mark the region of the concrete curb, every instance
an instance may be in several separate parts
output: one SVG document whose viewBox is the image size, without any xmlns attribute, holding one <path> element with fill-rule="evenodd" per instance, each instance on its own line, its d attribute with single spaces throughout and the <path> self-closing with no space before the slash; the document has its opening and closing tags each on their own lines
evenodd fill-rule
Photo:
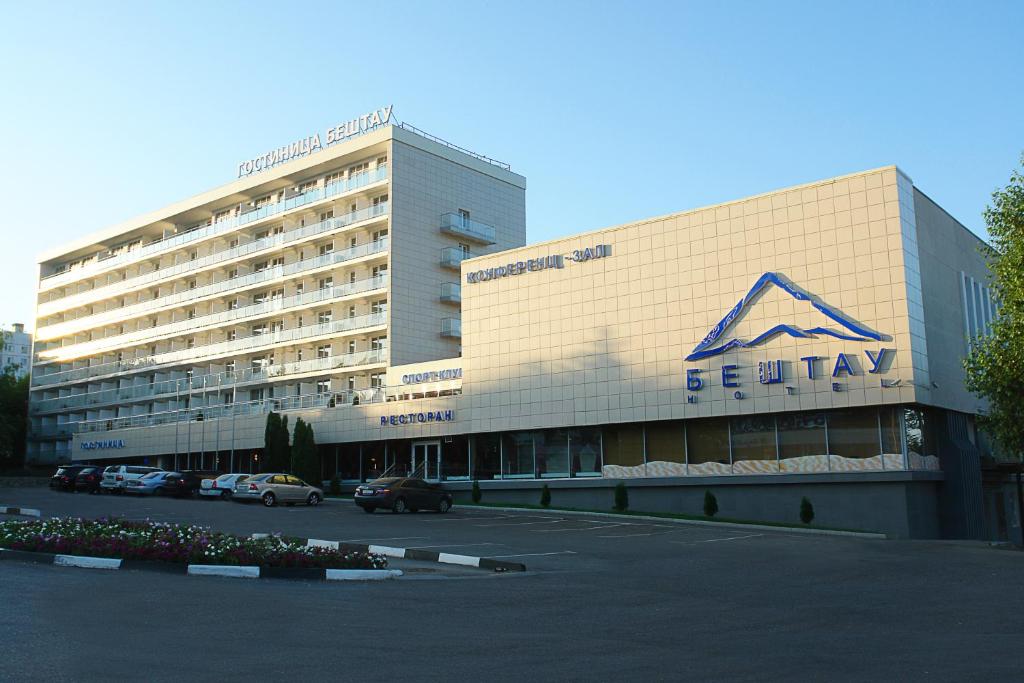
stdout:
<svg viewBox="0 0 1024 683">
<path fill-rule="evenodd" d="M 343 543 L 343 542 L 319 539 L 299 538 L 298 540 L 312 547 L 321 547 L 359 552 L 368 552 L 398 559 L 405 559 L 456 565 L 492 570 L 500 572 L 509 571 L 522 572 L 527 570 L 523 563 L 507 562 L 493 559 L 439 552 L 425 549 L 391 547 L 387 546 Z M 251 536 L 255 539 L 267 538 L 269 534 L 258 533 Z"/>
<path fill-rule="evenodd" d="M 6 514 L 27 516 L 36 517 L 41 517 L 41 511 L 37 509 L 14 507 L 8 507 L 0 507 L 0 514 Z"/>
<path fill-rule="evenodd" d="M 480 510 L 539 513 L 589 517 L 597 517 L 621 520 L 639 520 L 746 530 L 757 530 L 790 533 L 838 536 L 884 540 L 888 538 L 886 534 L 874 532 L 863 532 L 821 529 L 810 527 L 790 527 L 769 525 L 681 519 L 638 514 L 625 515 L 613 513 L 511 507 L 479 506 L 468 503 L 458 503 L 459 507 Z"/>
<path fill-rule="evenodd" d="M 236 578 L 282 579 L 328 581 L 362 581 L 395 579 L 404 575 L 403 570 L 389 569 L 376 570 L 358 569 L 331 569 L 317 568 L 179 564 L 82 556 L 4 549 L 0 547 L 0 560 L 18 560 L 41 564 L 51 564 L 55 566 L 112 570 L 133 569 L 196 576 L 216 576 Z"/>
</svg>

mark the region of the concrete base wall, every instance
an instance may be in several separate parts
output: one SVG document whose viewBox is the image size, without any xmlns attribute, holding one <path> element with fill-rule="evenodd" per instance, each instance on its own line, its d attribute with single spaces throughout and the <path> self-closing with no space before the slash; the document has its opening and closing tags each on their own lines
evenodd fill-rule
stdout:
<svg viewBox="0 0 1024 683">
<path fill-rule="evenodd" d="M 718 517 L 799 524 L 800 499 L 805 496 L 812 502 L 815 512 L 814 524 L 818 526 L 884 533 L 895 538 L 940 538 L 938 497 L 943 475 L 936 473 L 900 472 L 869 474 L 780 475 L 769 477 L 715 477 L 624 480 L 629 492 L 630 510 L 702 515 L 704 491 L 709 490 L 716 496 L 719 508 Z M 547 483 L 551 491 L 552 505 L 600 510 L 611 510 L 617 479 L 528 481 L 480 481 L 484 503 L 539 503 L 541 485 Z M 455 492 L 456 503 L 470 501 L 471 482 L 447 482 L 444 487 Z"/>
</svg>

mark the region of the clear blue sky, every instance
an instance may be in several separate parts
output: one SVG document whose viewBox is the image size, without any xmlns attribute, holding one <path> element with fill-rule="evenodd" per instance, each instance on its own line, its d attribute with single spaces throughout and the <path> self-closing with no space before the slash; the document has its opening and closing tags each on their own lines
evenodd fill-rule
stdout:
<svg viewBox="0 0 1024 683">
<path fill-rule="evenodd" d="M 1 222 L 7 294 L 0 303 L 0 323 L 32 322 L 36 255 L 69 240 L 234 179 L 238 162 L 391 102 L 396 116 L 438 136 L 506 162 L 527 178 L 528 241 L 538 241 L 897 162 L 921 188 L 970 228 L 984 235 L 981 214 L 993 189 L 1006 183 L 1024 148 L 1024 79 L 1021 74 L 1023 2 L 714 2 L 390 2 L 380 3 L 6 3 L 4 40 L 0 44 L 0 185 L 9 190 Z"/>
</svg>

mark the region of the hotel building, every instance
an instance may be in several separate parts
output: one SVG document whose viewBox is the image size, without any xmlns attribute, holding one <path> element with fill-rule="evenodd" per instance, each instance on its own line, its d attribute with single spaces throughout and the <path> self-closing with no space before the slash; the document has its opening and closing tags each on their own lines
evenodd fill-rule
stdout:
<svg viewBox="0 0 1024 683">
<path fill-rule="evenodd" d="M 387 122 L 296 159 L 239 166 L 242 179 L 47 254 L 42 258 L 32 386 L 30 456 L 37 461 L 121 461 L 245 472 L 259 470 L 266 413 L 274 409 L 311 422 L 319 445 L 324 481 L 336 477 L 347 487 L 382 475 L 416 473 L 465 495 L 475 479 L 490 501 L 535 502 L 540 485 L 549 484 L 556 505 L 608 508 L 615 483 L 626 481 L 634 509 L 699 513 L 705 490 L 715 490 L 723 516 L 795 522 L 802 496 L 812 499 L 822 525 L 877 531 L 901 537 L 1001 538 L 1018 533 L 1011 494 L 985 473 L 990 452 L 973 419 L 985 407 L 964 388 L 962 362 L 973 337 L 986 333 L 997 311 L 987 288 L 988 272 L 976 237 L 891 166 L 528 246 L 525 239 L 525 179 L 494 161 Z"/>
</svg>

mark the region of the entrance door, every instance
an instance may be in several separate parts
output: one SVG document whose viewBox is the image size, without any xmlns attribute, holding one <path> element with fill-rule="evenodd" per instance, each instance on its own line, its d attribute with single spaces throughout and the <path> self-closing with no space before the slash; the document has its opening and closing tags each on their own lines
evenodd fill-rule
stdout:
<svg viewBox="0 0 1024 683">
<path fill-rule="evenodd" d="M 420 476 L 427 481 L 440 481 L 440 441 L 428 441 L 426 442 L 413 442 L 412 447 L 412 471 L 414 476 Z"/>
</svg>

